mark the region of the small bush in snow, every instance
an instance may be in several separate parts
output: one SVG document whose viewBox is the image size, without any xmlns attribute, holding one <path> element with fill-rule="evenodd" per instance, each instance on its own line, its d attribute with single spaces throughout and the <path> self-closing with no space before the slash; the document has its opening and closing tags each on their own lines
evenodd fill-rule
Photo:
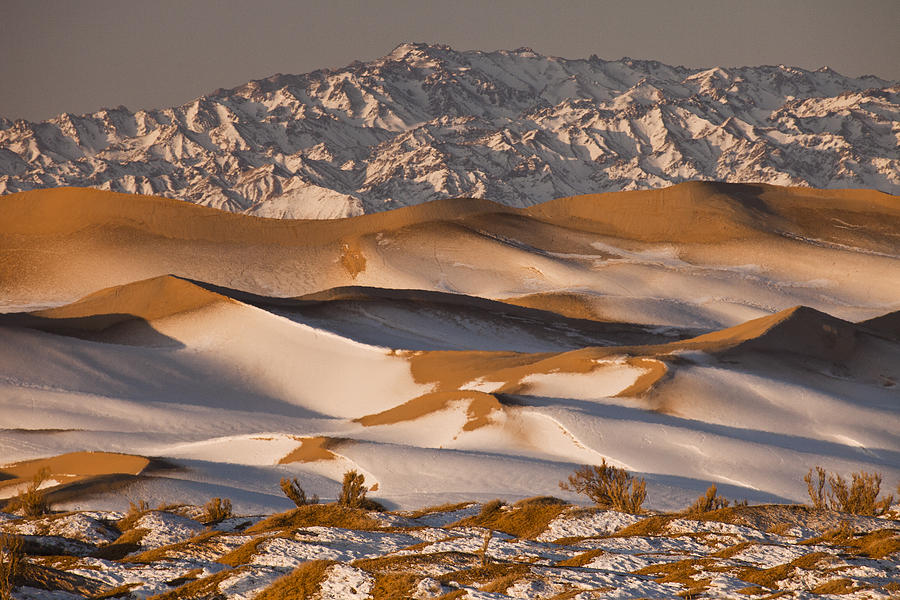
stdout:
<svg viewBox="0 0 900 600">
<path fill-rule="evenodd" d="M 49 469 L 45 467 L 36 473 L 28 487 L 11 500 L 6 508 L 6 510 L 12 513 L 19 513 L 28 517 L 39 516 L 48 513 L 50 509 L 45 493 L 39 489 L 44 482 L 49 478 L 50 474 Z"/>
<path fill-rule="evenodd" d="M 646 484 L 644 480 L 634 478 L 625 470 L 607 464 L 604 457 L 601 465 L 586 465 L 576 470 L 574 474 L 570 475 L 567 482 L 559 482 L 560 489 L 576 492 L 587 496 L 601 508 L 609 508 L 624 512 L 635 514 L 640 513 L 642 504 L 646 497 Z"/>
<path fill-rule="evenodd" d="M 205 504 L 204 509 L 203 519 L 205 523 L 210 524 L 217 523 L 232 516 L 232 502 L 228 499 L 223 499 L 216 497 Z"/>
<path fill-rule="evenodd" d="M 851 473 L 849 482 L 837 473 L 827 476 L 827 471 L 816 465 L 815 470 L 811 469 L 804 478 L 807 483 L 809 496 L 815 508 L 828 508 L 853 514 L 875 516 L 884 514 L 889 510 L 894 499 L 892 494 L 878 500 L 882 478 L 879 473 L 869 473 L 864 471 Z M 829 491 L 825 491 L 826 475 Z"/>
<path fill-rule="evenodd" d="M 288 498 L 294 502 L 297 507 L 313 504 L 318 504 L 319 498 L 317 495 L 307 496 L 305 491 L 301 488 L 297 479 L 282 478 L 280 482 L 280 486 L 283 492 Z"/>
<path fill-rule="evenodd" d="M 726 499 L 717 495 L 717 488 L 714 484 L 709 487 L 704 495 L 700 496 L 692 506 L 687 509 L 687 514 L 693 515 L 697 515 L 727 507 L 730 502 Z"/>
<path fill-rule="evenodd" d="M 373 500 L 366 498 L 366 494 L 370 489 L 364 485 L 365 479 L 363 475 L 354 470 L 345 472 L 342 487 L 338 501 L 339 505 L 367 510 L 382 511 L 386 509 L 379 503 Z"/>
</svg>

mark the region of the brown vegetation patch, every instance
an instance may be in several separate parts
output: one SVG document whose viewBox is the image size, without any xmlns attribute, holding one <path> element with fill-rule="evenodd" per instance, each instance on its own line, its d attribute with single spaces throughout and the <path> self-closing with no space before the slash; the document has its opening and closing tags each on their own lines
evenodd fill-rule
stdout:
<svg viewBox="0 0 900 600">
<path fill-rule="evenodd" d="M 336 438 L 324 436 L 317 436 L 313 437 L 295 437 L 301 445 L 280 459 L 278 464 L 287 464 L 295 462 L 305 463 L 326 460 L 335 460 L 338 456 L 331 451 L 350 441 L 345 438 Z"/>
<path fill-rule="evenodd" d="M 450 582 L 455 582 L 461 585 L 469 585 L 480 584 L 481 587 L 488 586 L 494 583 L 501 584 L 513 578 L 519 579 L 531 574 L 531 565 L 519 563 L 503 563 L 493 562 L 487 565 L 447 573 L 437 578 L 442 583 L 446 585 Z M 514 580 L 506 586 L 512 585 Z"/>
<path fill-rule="evenodd" d="M 766 569 L 759 569 L 752 567 L 747 567 L 739 570 L 737 574 L 738 578 L 746 582 L 771 589 L 777 589 L 779 582 L 792 576 L 796 569 L 810 570 L 816 568 L 820 563 L 835 560 L 832 555 L 821 552 L 817 552 L 801 556 L 789 562 Z"/>
<path fill-rule="evenodd" d="M 399 513 L 402 516 L 412 519 L 417 519 L 429 515 L 453 512 L 455 511 L 464 509 L 473 505 L 473 502 L 462 502 L 458 503 L 450 503 L 424 508 L 409 512 Z"/>
<path fill-rule="evenodd" d="M 582 567 L 592 562 L 596 558 L 606 553 L 603 549 L 593 549 L 563 560 L 556 563 L 556 566 L 561 567 Z"/>
<path fill-rule="evenodd" d="M 855 586 L 851 580 L 846 578 L 837 578 L 823 583 L 811 589 L 810 592 L 814 594 L 819 594 L 840 595 L 852 593 L 861 589 Z"/>
<path fill-rule="evenodd" d="M 318 526 L 365 530 L 382 529 L 381 523 L 368 515 L 368 511 L 334 504 L 317 504 L 299 507 L 289 511 L 273 515 L 259 522 L 247 529 L 245 533 L 260 533 L 282 529 Z"/>
<path fill-rule="evenodd" d="M 666 515 L 655 515 L 632 524 L 610 535 L 610 537 L 654 536 L 668 535 L 667 525 L 677 517 Z"/>
<path fill-rule="evenodd" d="M 246 570 L 246 567 L 239 567 L 235 569 L 226 569 L 212 575 L 186 582 L 175 589 L 167 592 L 150 597 L 148 600 L 192 600 L 202 598 L 220 598 L 221 594 L 218 587 L 220 583 Z"/>
<path fill-rule="evenodd" d="M 472 390 L 435 392 L 422 395 L 390 409 L 374 414 L 364 416 L 353 420 L 365 426 L 374 426 L 394 424 L 401 422 L 414 420 L 448 408 L 455 402 L 469 403 L 466 410 L 467 421 L 463 426 L 463 431 L 471 431 L 487 425 L 491 422 L 490 416 L 492 412 L 505 410 L 504 406 L 494 395 Z"/>
<path fill-rule="evenodd" d="M 261 544 L 268 541 L 273 538 L 263 535 L 261 535 L 246 542 L 240 546 L 218 558 L 216 562 L 230 566 L 235 567 L 242 565 L 248 564 L 258 552 Z"/>
<path fill-rule="evenodd" d="M 708 555 L 712 557 L 727 559 L 732 557 L 757 544 L 757 542 L 751 541 L 744 541 L 716 552 Z"/>
<path fill-rule="evenodd" d="M 545 531 L 550 522 L 568 509 L 570 505 L 564 501 L 556 498 L 543 496 L 521 500 L 510 507 L 502 507 L 498 506 L 493 510 L 482 510 L 481 514 L 462 519 L 450 526 L 469 526 L 482 527 L 503 532 L 519 538 L 533 539 Z M 490 505 L 486 504 L 485 509 Z"/>
<path fill-rule="evenodd" d="M 326 576 L 327 568 L 339 563 L 329 560 L 316 560 L 303 563 L 288 575 L 278 579 L 256 596 L 256 600 L 302 600 L 313 597 L 318 591 Z"/>
<path fill-rule="evenodd" d="M 714 564 L 715 560 L 708 558 L 691 559 L 647 566 L 632 573 L 640 575 L 655 575 L 657 583 L 677 583 L 688 589 L 682 595 L 689 597 L 693 597 L 706 591 L 712 578 L 694 578 L 698 574 Z"/>
<path fill-rule="evenodd" d="M 140 542 L 150 530 L 143 528 L 132 528 L 125 532 L 113 542 L 97 550 L 92 556 L 109 560 L 120 560 L 132 553 L 139 551 L 141 547 Z"/>
<path fill-rule="evenodd" d="M 173 559 L 190 551 L 205 547 L 210 540 L 221 535 L 221 532 L 213 530 L 208 530 L 186 540 L 163 546 L 142 552 L 134 556 L 129 557 L 129 562 L 140 563 L 152 563 L 161 560 Z"/>
</svg>

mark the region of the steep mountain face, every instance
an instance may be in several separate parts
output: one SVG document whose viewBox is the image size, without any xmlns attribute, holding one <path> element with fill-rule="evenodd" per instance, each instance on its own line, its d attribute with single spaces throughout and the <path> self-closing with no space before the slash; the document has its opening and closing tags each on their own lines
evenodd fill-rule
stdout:
<svg viewBox="0 0 900 600">
<path fill-rule="evenodd" d="M 277 75 L 230 90 L 220 90 L 177 108 L 132 112 L 122 107 L 79 116 L 67 113 L 41 123 L 0 119 L 0 193 L 69 185 L 162 195 L 232 211 L 281 218 L 334 218 L 379 211 L 441 198 L 464 196 L 486 198 L 514 206 L 527 206 L 556 197 L 595 192 L 655 188 L 694 179 L 800 185 L 823 188 L 864 187 L 896 194 L 900 188 L 900 84 L 869 76 L 849 78 L 827 69 L 812 71 L 783 66 L 695 69 L 627 59 L 609 62 L 600 59 L 570 60 L 539 55 L 530 50 L 458 52 L 446 46 L 405 43 L 380 60 L 300 75 Z"/>
</svg>

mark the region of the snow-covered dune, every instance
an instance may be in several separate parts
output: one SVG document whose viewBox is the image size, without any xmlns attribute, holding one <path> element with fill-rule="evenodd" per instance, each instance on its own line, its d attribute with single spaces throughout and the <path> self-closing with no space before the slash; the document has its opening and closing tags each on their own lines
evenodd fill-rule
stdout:
<svg viewBox="0 0 900 600">
<path fill-rule="evenodd" d="M 456 500 L 557 493 L 556 484 L 578 464 L 609 460 L 647 479 L 651 507 L 678 508 L 715 481 L 728 496 L 756 500 L 802 500 L 802 475 L 815 463 L 837 470 L 876 470 L 892 480 L 900 476 L 896 380 L 900 379 L 900 342 L 878 319 L 859 325 L 807 308 L 796 308 L 695 337 L 669 329 L 662 333 L 526 309 L 462 295 L 348 288 L 297 298 L 269 298 L 167 275 L 99 291 L 69 305 L 0 317 L 0 413 L 3 417 L 0 447 L 6 463 L 86 450 L 160 457 L 175 468 L 133 478 L 129 487 L 67 500 L 72 505 L 119 506 L 138 495 L 153 502 L 197 501 L 197 496 L 230 496 L 243 511 L 285 508 L 276 483 L 283 475 L 300 476 L 310 492 L 333 498 L 342 472 L 352 468 L 363 472 L 378 498 L 397 507 Z M 442 347 L 408 348 L 429 338 L 469 349 L 449 351 Z M 527 352 L 480 347 L 499 333 L 498 343 L 530 348 Z"/>
</svg>

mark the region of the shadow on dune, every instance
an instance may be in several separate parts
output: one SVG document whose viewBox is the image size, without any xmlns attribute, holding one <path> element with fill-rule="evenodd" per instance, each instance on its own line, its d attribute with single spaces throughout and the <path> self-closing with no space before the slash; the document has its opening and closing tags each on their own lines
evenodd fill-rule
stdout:
<svg viewBox="0 0 900 600">
<path fill-rule="evenodd" d="M 642 409 L 582 400 L 517 395 L 508 397 L 520 405 L 539 408 L 564 408 L 580 414 L 589 415 L 604 419 L 640 422 L 646 426 L 658 425 L 686 430 L 700 434 L 708 434 L 750 443 L 775 447 L 798 452 L 851 461 L 863 461 L 893 468 L 900 463 L 900 452 L 882 448 L 862 448 L 811 438 L 717 424 L 658 413 Z"/>
<path fill-rule="evenodd" d="M 124 345 L 169 348 L 185 348 L 181 342 L 156 330 L 146 319 L 130 314 L 119 313 L 101 314 L 69 318 L 49 318 L 26 313 L 14 313 L 12 314 L 0 314 L 0 327 L 18 327 L 38 330 L 48 333 L 91 341 Z"/>
</svg>

